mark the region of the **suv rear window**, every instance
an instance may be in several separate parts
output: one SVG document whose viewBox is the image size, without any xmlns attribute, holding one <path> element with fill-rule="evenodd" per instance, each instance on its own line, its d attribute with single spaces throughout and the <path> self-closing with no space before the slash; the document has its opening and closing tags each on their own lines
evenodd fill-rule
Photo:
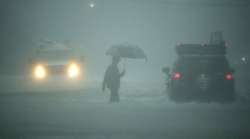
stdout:
<svg viewBox="0 0 250 139">
<path fill-rule="evenodd" d="M 192 73 L 199 72 L 211 73 L 220 72 L 224 72 L 228 70 L 229 66 L 229 64 L 227 60 L 224 56 L 183 56 L 178 59 L 175 66 L 176 66 L 175 70 L 183 72 L 194 72 Z"/>
</svg>

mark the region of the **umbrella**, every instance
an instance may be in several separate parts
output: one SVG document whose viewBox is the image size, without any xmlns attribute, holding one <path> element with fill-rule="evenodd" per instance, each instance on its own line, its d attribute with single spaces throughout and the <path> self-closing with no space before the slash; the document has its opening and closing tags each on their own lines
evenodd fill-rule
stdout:
<svg viewBox="0 0 250 139">
<path fill-rule="evenodd" d="M 111 47 L 106 51 L 106 55 L 115 56 L 119 56 L 123 58 L 140 59 L 147 59 L 147 58 L 144 52 L 141 48 L 136 45 L 124 44 L 120 44 L 118 45 L 114 45 Z"/>
</svg>

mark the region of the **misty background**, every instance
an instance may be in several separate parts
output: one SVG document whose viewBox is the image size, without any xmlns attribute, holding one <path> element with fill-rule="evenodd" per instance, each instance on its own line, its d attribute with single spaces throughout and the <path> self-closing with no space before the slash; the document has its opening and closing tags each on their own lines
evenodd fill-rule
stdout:
<svg viewBox="0 0 250 139">
<path fill-rule="evenodd" d="M 171 66 L 176 56 L 174 48 L 177 43 L 208 43 L 211 31 L 223 31 L 225 40 L 227 40 L 230 46 L 228 50 L 228 54 L 231 64 L 236 63 L 243 56 L 250 54 L 249 44 L 250 36 L 250 2 L 246 0 L 153 0 L 52 0 L 0 0 L 0 74 L 28 74 L 30 68 L 27 61 L 33 53 L 33 49 L 41 39 L 56 41 L 70 41 L 73 45 L 81 47 L 81 50 L 85 57 L 86 78 L 90 80 L 101 80 L 105 70 L 110 62 L 110 57 L 105 55 L 105 51 L 112 45 L 126 42 L 138 45 L 144 50 L 148 57 L 148 61 L 138 60 L 127 60 L 126 63 L 127 74 L 123 80 L 148 81 L 156 81 L 163 80 L 161 68 L 165 66 Z M 89 6 L 92 2 L 96 5 L 93 7 Z"/>
</svg>

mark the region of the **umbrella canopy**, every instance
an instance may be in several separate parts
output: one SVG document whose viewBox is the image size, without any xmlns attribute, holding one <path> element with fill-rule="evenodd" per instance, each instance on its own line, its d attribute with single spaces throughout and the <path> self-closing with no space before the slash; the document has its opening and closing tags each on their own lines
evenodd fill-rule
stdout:
<svg viewBox="0 0 250 139">
<path fill-rule="evenodd" d="M 118 45 L 114 45 L 106 51 L 106 55 L 115 56 L 119 56 L 124 58 L 141 59 L 147 59 L 147 58 L 143 50 L 139 47 L 135 45 L 125 44 L 122 44 Z"/>
</svg>

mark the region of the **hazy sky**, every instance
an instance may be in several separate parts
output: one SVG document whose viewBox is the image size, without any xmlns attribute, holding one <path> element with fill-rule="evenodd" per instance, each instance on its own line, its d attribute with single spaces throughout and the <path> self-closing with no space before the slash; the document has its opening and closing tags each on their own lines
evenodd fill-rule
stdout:
<svg viewBox="0 0 250 139">
<path fill-rule="evenodd" d="M 27 59 L 31 54 L 35 43 L 42 39 L 58 41 L 70 40 L 73 44 L 82 46 L 86 61 L 86 67 L 88 71 L 89 77 L 100 79 L 109 62 L 109 57 L 105 55 L 105 50 L 114 44 L 127 42 L 138 45 L 143 48 L 148 56 L 148 62 L 141 60 L 126 60 L 127 74 L 126 79 L 132 79 L 139 80 L 143 79 L 154 80 L 160 79 L 162 75 L 161 68 L 166 65 L 171 65 L 175 57 L 174 47 L 178 42 L 187 43 L 205 43 L 209 40 L 210 32 L 218 30 L 224 32 L 225 39 L 228 40 L 231 46 L 229 49 L 229 57 L 233 58 L 238 56 L 242 53 L 250 53 L 249 45 L 250 35 L 250 3 L 246 0 L 240 0 L 236 1 L 232 0 L 165 0 L 0 0 L 0 7 L 1 20 L 0 25 L 0 57 L 1 71 L 24 71 L 28 68 L 26 64 Z M 95 8 L 90 8 L 89 3 L 95 3 Z"/>
</svg>

